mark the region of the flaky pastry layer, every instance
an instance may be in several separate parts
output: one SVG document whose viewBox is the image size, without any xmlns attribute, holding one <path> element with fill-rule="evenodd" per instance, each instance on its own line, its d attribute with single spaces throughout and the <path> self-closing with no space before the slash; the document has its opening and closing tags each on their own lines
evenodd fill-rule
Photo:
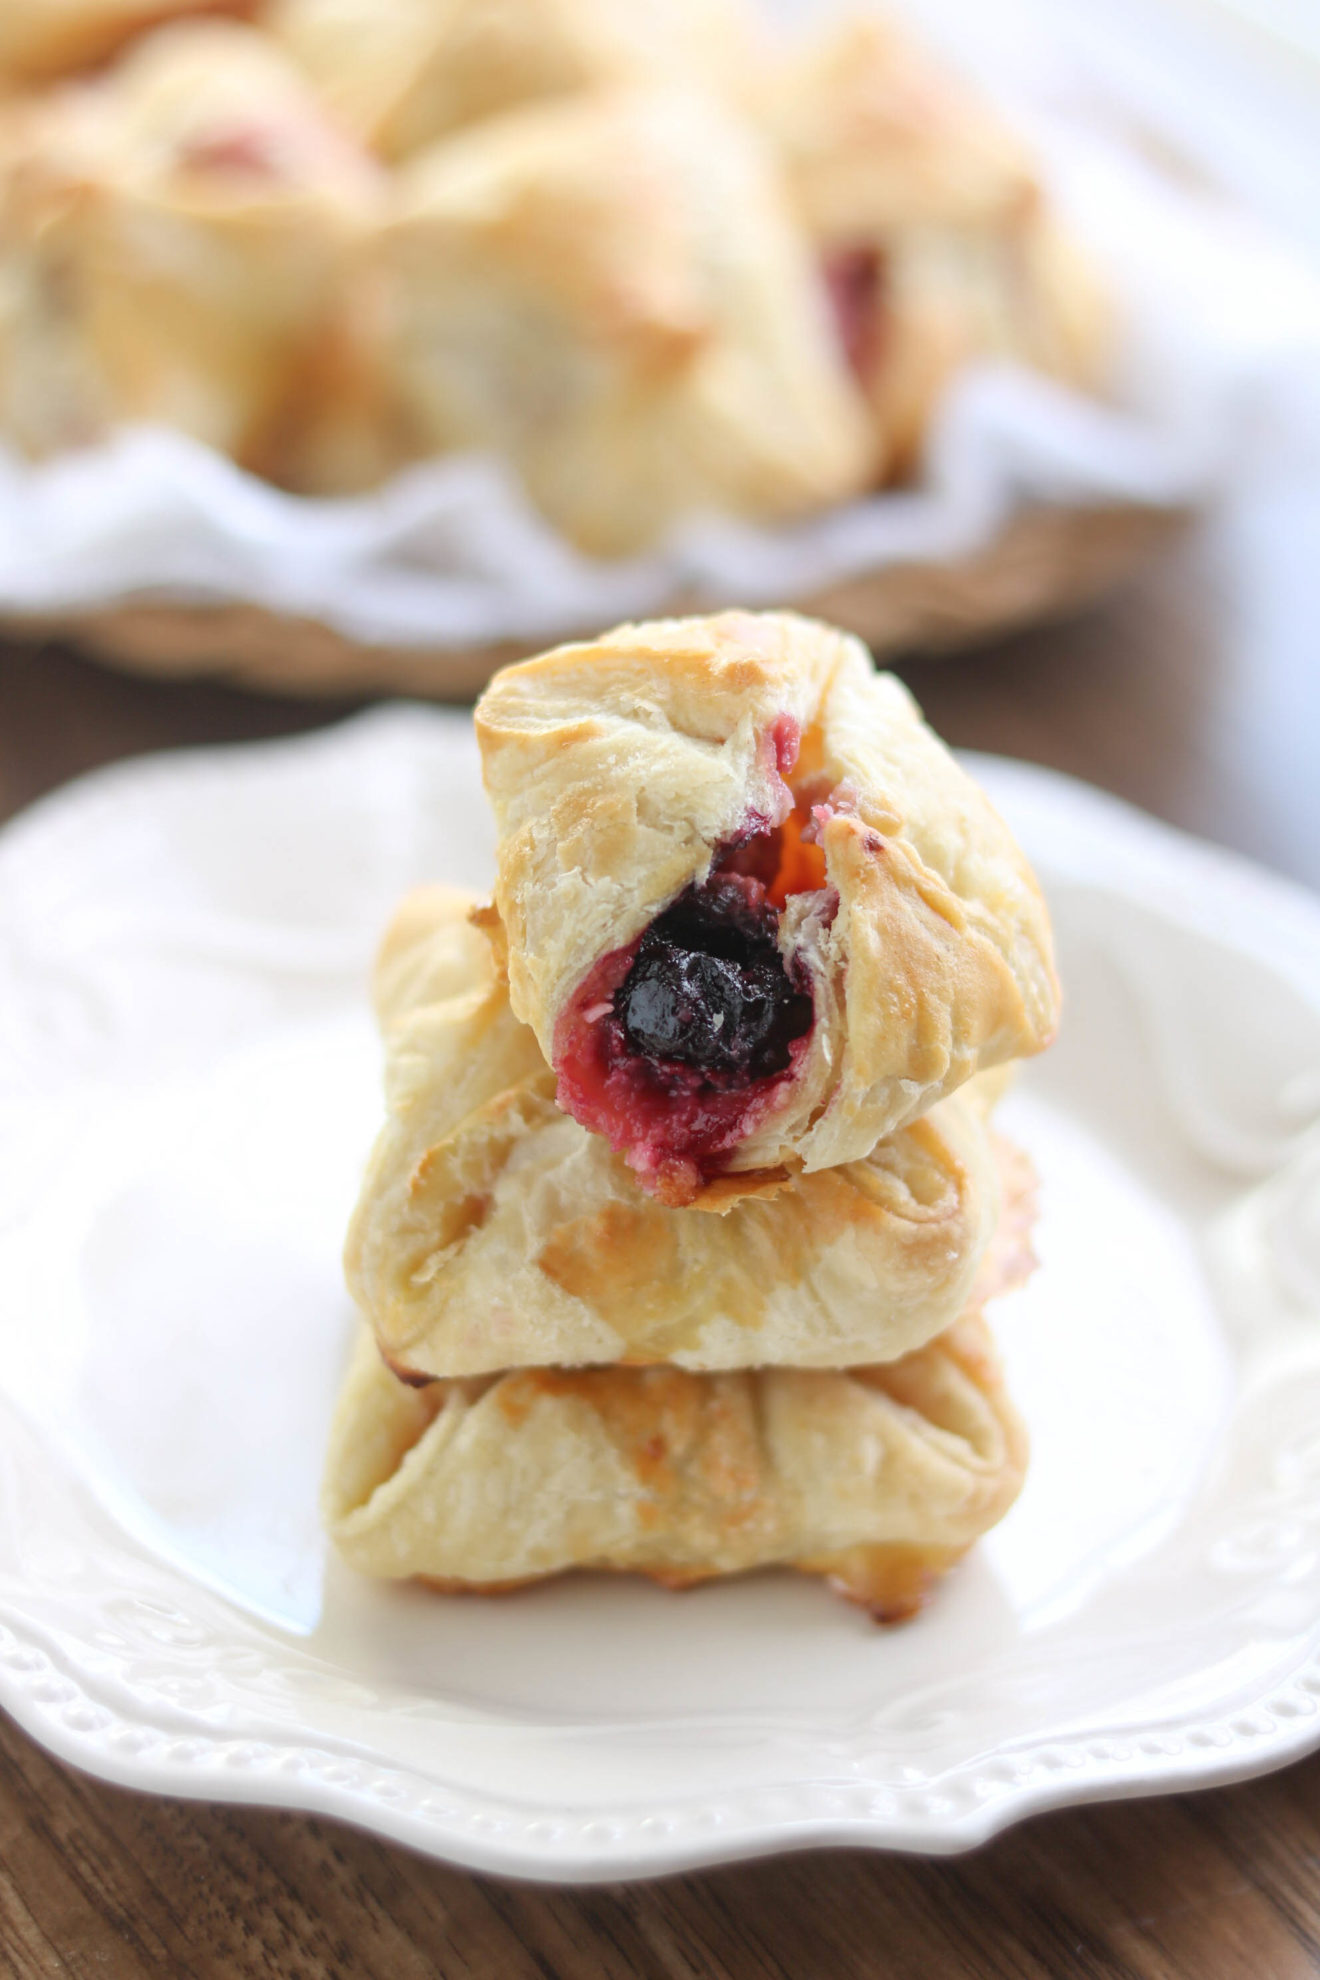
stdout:
<svg viewBox="0 0 1320 1980">
<path fill-rule="evenodd" d="M 371 1576 L 435 1580 L 446 1588 L 493 1592 L 575 1568 L 639 1572 L 674 1586 L 781 1564 L 828 1576 L 842 1592 L 890 1620 L 912 1613 L 935 1578 L 1006 1512 L 1021 1486 L 1026 1463 L 1026 1432 L 1008 1399 L 985 1321 L 973 1313 L 921 1350 L 887 1365 L 834 1372 L 781 1369 L 702 1375 L 671 1368 L 518 1371 L 484 1380 L 409 1386 L 390 1374 L 364 1328 L 335 1418 L 322 1499 L 327 1528 L 348 1564 Z"/>
<path fill-rule="evenodd" d="M 1043 1049 L 1054 1033 L 1059 1005 L 1048 916 L 1032 872 L 998 814 L 929 729 L 898 680 L 876 672 L 858 640 L 790 613 L 729 614 L 622 627 L 596 641 L 562 647 L 497 675 L 476 709 L 485 778 L 498 826 L 496 899 L 506 945 L 511 1002 L 559 1073 L 561 1103 L 577 1105 L 565 1069 L 585 1030 L 613 1009 L 590 988 L 609 957 L 623 956 L 682 891 L 706 880 L 729 849 L 799 819 L 814 838 L 819 875 L 786 897 L 777 928 L 785 968 L 810 988 L 814 1019 L 788 1075 L 765 1087 L 744 1134 L 670 1200 L 692 1200 L 711 1173 L 793 1165 L 812 1173 L 868 1156 L 879 1140 L 914 1120 L 978 1071 Z"/>
</svg>

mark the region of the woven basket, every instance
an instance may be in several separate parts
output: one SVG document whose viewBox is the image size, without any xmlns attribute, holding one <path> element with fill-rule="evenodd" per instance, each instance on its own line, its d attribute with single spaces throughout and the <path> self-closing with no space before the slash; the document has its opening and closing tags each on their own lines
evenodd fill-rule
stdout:
<svg viewBox="0 0 1320 1980">
<path fill-rule="evenodd" d="M 878 653 L 950 650 L 1038 620 L 1061 615 L 1100 596 L 1170 540 L 1186 521 L 1185 512 L 1135 505 L 1026 509 L 985 551 L 946 565 L 897 564 L 797 602 L 799 608 L 856 632 Z M 69 615 L 9 616 L 0 623 L 11 638 L 68 641 L 116 667 L 161 678 L 222 678 L 251 689 L 291 695 L 402 694 L 452 700 L 473 698 L 497 668 L 546 642 L 510 642 L 476 648 L 360 644 L 314 620 L 284 617 L 253 605 L 183 603 L 145 595 L 136 601 Z M 675 599 L 671 611 L 685 610 L 685 600 Z"/>
</svg>

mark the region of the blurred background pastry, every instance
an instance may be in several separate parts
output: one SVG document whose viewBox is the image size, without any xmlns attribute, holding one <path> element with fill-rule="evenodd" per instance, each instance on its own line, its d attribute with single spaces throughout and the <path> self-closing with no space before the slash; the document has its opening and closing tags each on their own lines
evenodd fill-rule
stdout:
<svg viewBox="0 0 1320 1980">
<path fill-rule="evenodd" d="M 690 515 L 712 513 L 763 519 L 801 514 L 859 491 L 867 474 L 863 408 L 836 345 L 810 257 L 792 224 L 770 159 L 753 132 L 698 94 L 650 90 L 604 91 L 509 115 L 428 152 L 405 168 L 383 248 L 398 329 L 394 355 L 401 392 L 433 449 L 487 448 L 512 461 L 540 510 L 580 547 L 603 556 L 642 548 Z"/>
<path fill-rule="evenodd" d="M 260 0 L 10 0 L 0 11 L 0 91 L 15 85 L 45 82 L 107 59 L 136 35 L 162 23 L 192 15 L 215 14 L 250 17 Z"/>
<path fill-rule="evenodd" d="M 4 205 L 3 303 L 0 307 L 0 400 L 8 433 L 34 454 L 87 443 L 123 423 L 157 422 L 177 428 L 253 467 L 275 469 L 270 438 L 305 387 L 306 367 L 333 336 L 352 260 L 384 194 L 380 171 L 340 134 L 291 65 L 255 29 L 219 23 L 182 23 L 145 38 L 112 68 L 13 114 Z"/>
<path fill-rule="evenodd" d="M 648 549 L 698 518 L 762 525 L 821 514 L 918 467 L 925 435 L 949 381 L 976 358 L 1011 358 L 1089 390 L 1101 378 L 1106 314 L 1093 279 L 1053 220 L 1025 149 L 974 97 L 881 20 L 859 20 L 781 58 L 754 9 L 686 0 L 280 0 L 231 8 L 252 23 L 173 19 L 200 11 L 176 0 L 48 2 L 8 11 L 0 39 L 0 437 L 35 457 L 94 443 L 123 426 L 152 423 L 193 436 L 268 480 L 318 496 L 370 489 L 407 463 L 476 450 L 502 459 L 565 543 L 604 559 Z"/>
<path fill-rule="evenodd" d="M 398 160 L 472 124 L 528 104 L 625 84 L 690 84 L 734 97 L 748 93 L 762 56 L 756 15 L 735 0 L 539 0 L 275 0 L 268 14 L 270 29 L 302 66 L 334 114 L 384 157 Z"/>
<path fill-rule="evenodd" d="M 1018 362 L 1086 392 L 1102 381 L 1112 328 L 1102 288 L 1084 255 L 1051 212 L 1027 147 L 977 95 L 943 69 L 887 18 L 878 14 L 850 17 L 821 39 L 805 59 L 785 59 L 763 105 L 800 220 L 819 252 L 850 361 L 873 410 L 876 471 L 889 478 L 912 474 L 940 398 L 958 372 L 978 358 Z"/>
</svg>

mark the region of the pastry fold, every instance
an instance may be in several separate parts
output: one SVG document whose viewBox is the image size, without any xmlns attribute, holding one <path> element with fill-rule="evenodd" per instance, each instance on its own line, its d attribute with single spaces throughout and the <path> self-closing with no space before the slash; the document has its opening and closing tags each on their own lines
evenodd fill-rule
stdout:
<svg viewBox="0 0 1320 1980">
<path fill-rule="evenodd" d="M 735 0 L 544 0 L 275 0 L 268 22 L 338 118 L 384 156 L 397 160 L 477 122 L 529 104 L 630 82 L 691 80 L 717 91 L 745 90 L 757 43 L 748 11 Z"/>
<path fill-rule="evenodd" d="M 422 153 L 403 168 L 396 214 L 381 243 L 394 314 L 393 368 L 417 430 L 433 448 L 490 448 L 507 458 L 540 511 L 581 549 L 602 557 L 648 547 L 683 520 L 702 513 L 765 521 L 803 513 L 858 492 L 869 470 L 866 408 L 839 349 L 813 258 L 792 219 L 770 155 L 759 135 L 707 96 L 661 88 L 604 90 L 509 113 Z"/>
<path fill-rule="evenodd" d="M 107 58 L 135 34 L 170 19 L 197 13 L 251 14 L 257 0 L 5 0 L 0 7 L 0 82 L 18 80 L 24 83 L 43 82 Z"/>
<path fill-rule="evenodd" d="M 235 23 L 181 22 L 148 36 L 112 68 L 37 103 L 16 120 L 6 143 L 5 256 L 0 275 L 0 382 L 5 430 L 35 455 L 96 439 L 121 422 L 152 421 L 175 427 L 262 471 L 278 473 L 273 439 L 328 343 L 338 342 L 342 293 L 384 195 L 384 175 L 329 123 L 300 76 L 259 33 Z"/>
<path fill-rule="evenodd" d="M 929 1584 L 1005 1513 L 1023 1483 L 1026 1433 L 1006 1395 L 986 1323 L 971 1314 L 917 1352 L 885 1365 L 835 1372 L 796 1370 L 695 1374 L 673 1368 L 518 1371 L 486 1379 L 407 1386 L 389 1372 L 363 1329 L 332 1428 L 322 1504 L 328 1530 L 349 1565 L 380 1578 L 423 1577 L 450 1588 L 494 1591 L 575 1568 L 637 1571 L 673 1586 L 780 1564 L 828 1576 L 843 1593 L 893 1621 L 917 1609 Z"/>
<path fill-rule="evenodd" d="M 644 1185 L 672 1203 L 702 1203 L 720 1175 L 755 1170 L 816 1172 L 861 1159 L 980 1070 L 1041 1050 L 1054 1033 L 1059 1005 L 1047 911 L 1027 862 L 986 798 L 926 726 L 901 683 L 877 672 L 858 640 L 792 613 L 733 614 L 622 627 L 594 642 L 563 647 L 498 674 L 477 707 L 477 731 L 498 831 L 496 896 L 514 1013 L 530 1025 L 557 1074 L 559 1103 L 625 1153 Z M 644 942 L 662 931 L 659 916 L 687 902 L 716 918 L 731 900 L 783 977 L 783 1008 L 797 1028 L 768 1074 L 702 1073 L 641 1045 L 629 1000 Z"/>
<path fill-rule="evenodd" d="M 467 918 L 468 896 L 430 887 L 406 899 L 386 937 L 377 971 L 376 1000 L 386 1038 L 388 1118 L 368 1168 L 345 1248 L 348 1283 L 392 1367 L 410 1376 L 466 1376 L 527 1365 L 670 1362 L 693 1371 L 766 1365 L 836 1368 L 892 1358 L 920 1345 L 954 1321 L 971 1295 L 1001 1208 L 997 1165 L 976 1088 L 946 1101 L 857 1160 L 813 1175 L 732 1176 L 707 1191 L 711 1216 L 670 1208 L 644 1193 L 622 1159 L 555 1105 L 554 1084 L 531 1031 L 515 1018 L 488 942 Z"/>
</svg>

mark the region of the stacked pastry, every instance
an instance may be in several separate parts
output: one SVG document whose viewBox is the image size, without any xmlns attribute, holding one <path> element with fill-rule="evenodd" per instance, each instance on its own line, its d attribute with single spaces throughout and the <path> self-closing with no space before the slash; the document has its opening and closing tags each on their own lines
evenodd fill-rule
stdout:
<svg viewBox="0 0 1320 1980">
<path fill-rule="evenodd" d="M 871 20 L 830 32 L 808 57 L 778 58 L 736 0 L 203 0 L 14 0 L 0 7 L 0 436 L 36 456 L 97 440 L 127 422 L 161 423 L 192 435 L 289 488 L 322 495 L 370 486 L 410 460 L 477 448 L 505 459 L 538 509 L 575 546 L 602 557 L 639 551 L 696 514 L 770 523 L 823 509 L 912 470 L 943 387 L 971 358 L 1008 357 L 1092 390 L 1102 375 L 1108 314 L 1075 254 L 1059 240 L 1031 162 L 995 117 L 891 28 Z"/>
<path fill-rule="evenodd" d="M 779 1563 L 822 1574 L 882 1616 L 897 1616 L 1011 1504 L 1024 1474 L 1024 1433 L 1003 1388 L 982 1308 L 1029 1269 L 1030 1169 L 988 1126 L 1002 1067 L 1048 1043 L 1058 1011 L 1047 915 L 1023 856 L 986 800 L 855 640 L 793 615 L 733 615 L 628 627 L 500 674 L 478 708 L 478 732 L 499 834 L 494 904 L 431 887 L 406 900 L 384 942 L 375 991 L 387 1052 L 387 1113 L 347 1243 L 348 1278 L 366 1323 L 333 1430 L 324 1501 L 329 1528 L 349 1561 L 366 1572 L 490 1590 L 579 1567 L 636 1570 L 673 1585 Z"/>
</svg>

